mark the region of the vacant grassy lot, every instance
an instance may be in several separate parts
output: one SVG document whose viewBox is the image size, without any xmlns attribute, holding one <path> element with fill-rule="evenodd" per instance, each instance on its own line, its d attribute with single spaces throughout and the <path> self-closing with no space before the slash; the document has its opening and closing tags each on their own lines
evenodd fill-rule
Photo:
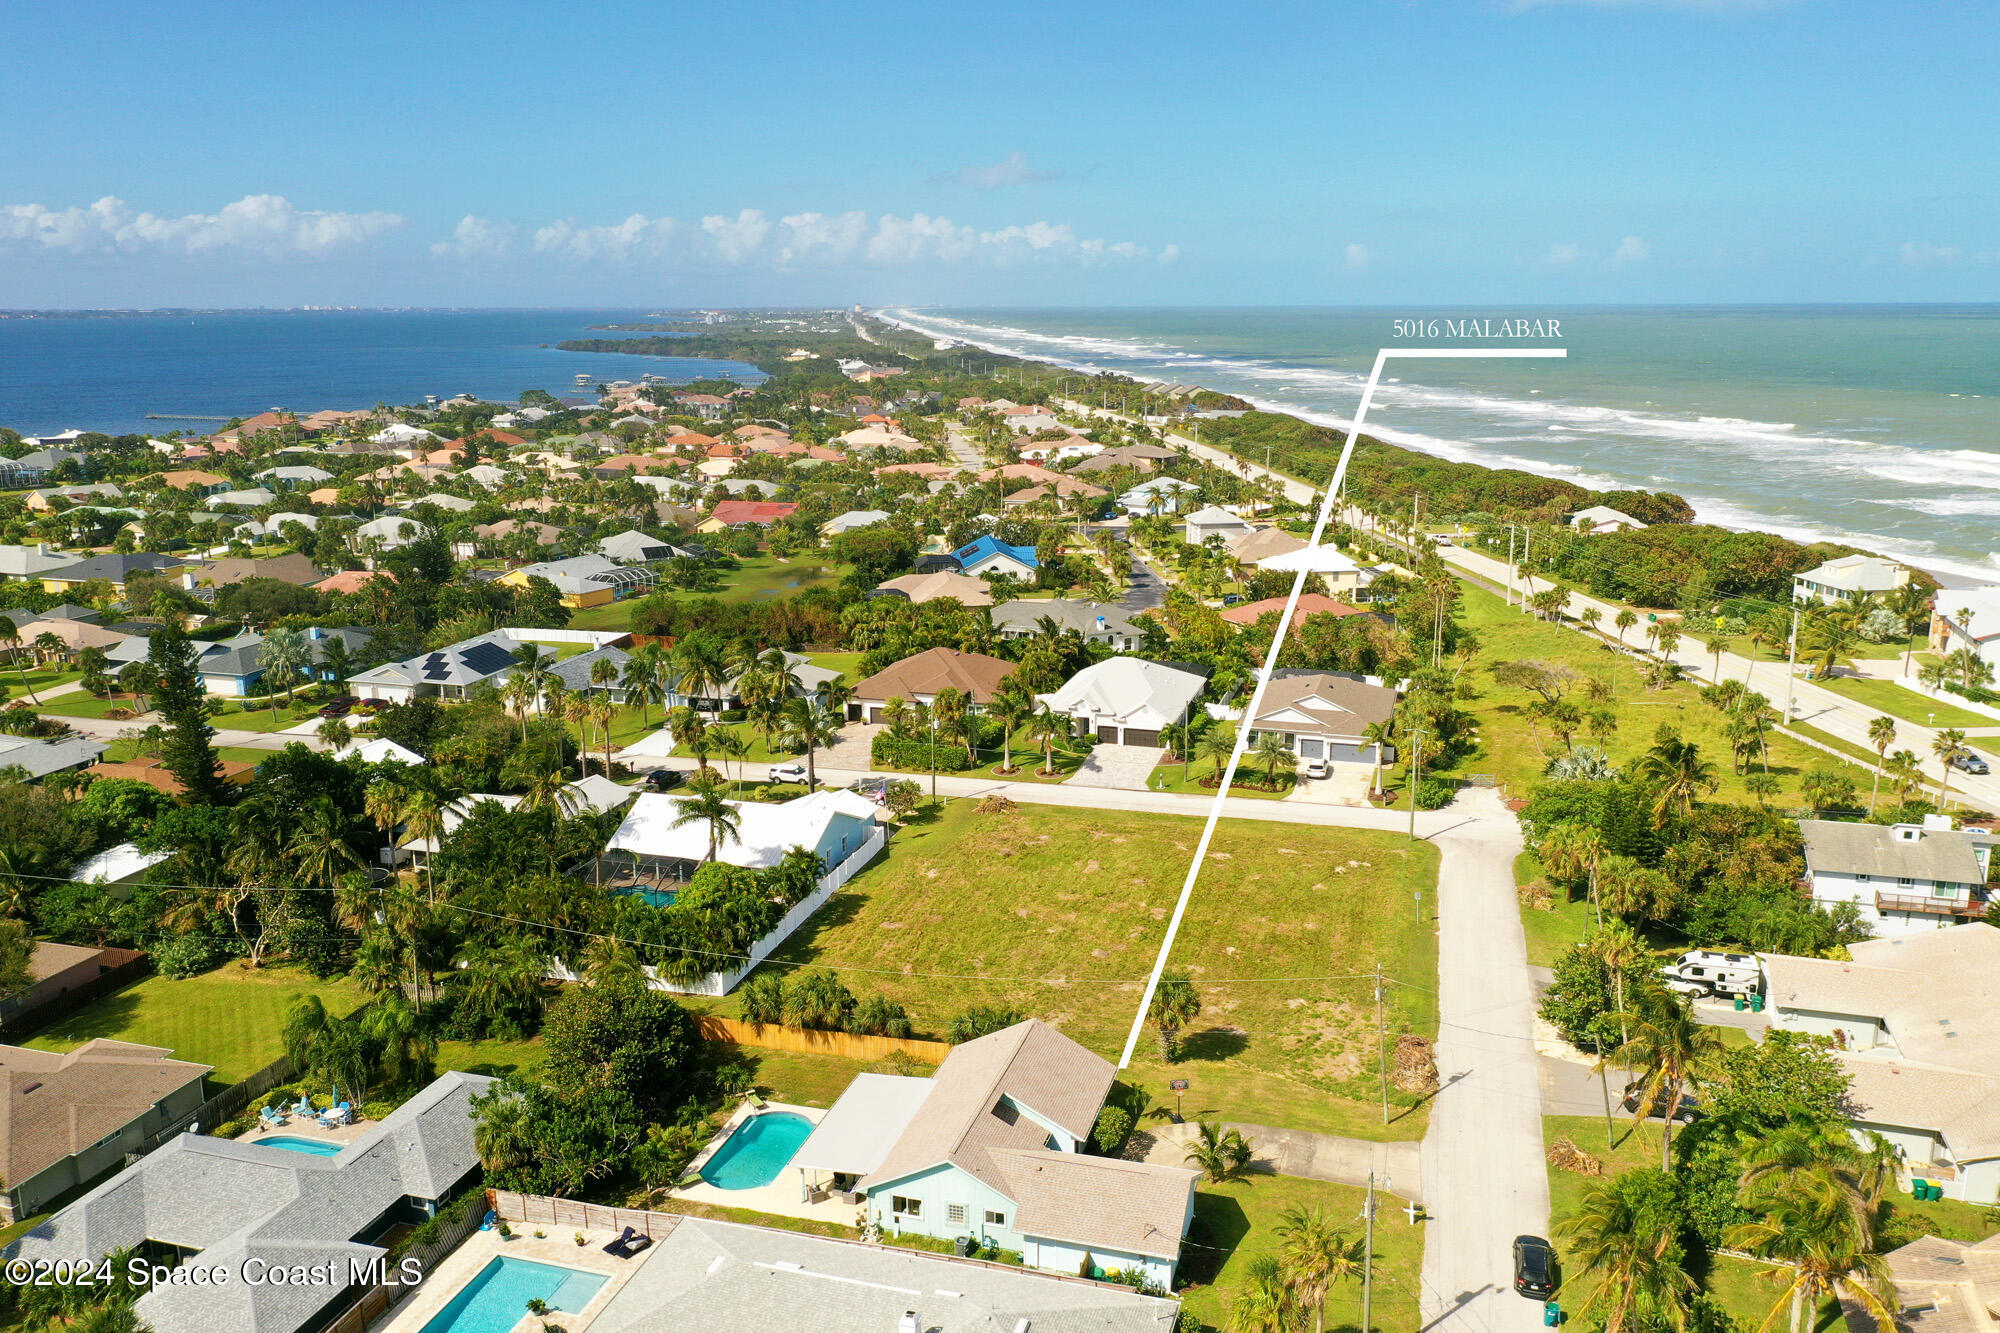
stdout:
<svg viewBox="0 0 2000 1333">
<path fill-rule="evenodd" d="M 1929 698 L 1892 681 L 1846 676 L 1833 676 L 1813 682 L 1822 687 L 1904 721 L 1941 727 L 1975 727 L 1996 725 L 1996 718 Z"/>
<path fill-rule="evenodd" d="M 24 1044 L 39 1050 L 66 1051 L 93 1038 L 106 1038 L 170 1048 L 178 1058 L 214 1066 L 213 1080 L 224 1084 L 238 1081 L 282 1054 L 281 1030 L 295 1000 L 316 992 L 331 1012 L 344 1015 L 360 1005 L 366 997 L 346 979 L 322 980 L 289 965 L 251 969 L 236 961 L 201 976 L 178 980 L 157 975 L 98 1000 L 84 1010 L 68 1015 Z"/>
<path fill-rule="evenodd" d="M 1410 908 L 1416 888 L 1430 896 L 1437 870 L 1435 849 L 1383 834 L 1259 824 L 1219 831 L 1179 937 L 1173 963 L 1188 970 L 1202 993 L 1203 1012 L 1187 1033 L 1185 1058 L 1171 1067 L 1161 1062 L 1149 1029 L 1126 1076 L 1166 1103 L 1169 1078 L 1188 1078 L 1188 1115 L 1226 1108 L 1231 1118 L 1384 1139 L 1421 1138 L 1426 1115 L 1414 1098 L 1392 1092 L 1396 1123 L 1382 1126 L 1375 1077 L 1376 1026 L 1369 971 L 1376 963 L 1407 987 L 1390 987 L 1389 1031 L 1434 1032 L 1435 945 L 1432 927 Z M 1108 1059 L 1119 1054 L 1200 831 L 1198 821 L 1169 816 L 1033 807 L 981 815 L 969 801 L 950 801 L 936 817 L 901 831 L 887 857 L 855 879 L 775 956 L 783 964 L 832 966 L 858 995 L 881 993 L 907 1007 L 920 1032 L 938 1033 L 969 1004 L 1009 1005 L 1053 1023 Z M 734 1013 L 736 999 L 705 1002 Z"/>
<path fill-rule="evenodd" d="M 1533 619 L 1479 588 L 1464 586 L 1465 624 L 1480 640 L 1479 659 L 1469 672 L 1479 696 L 1466 706 L 1480 718 L 1480 741 L 1475 751 L 1444 772 L 1459 775 L 1490 772 L 1507 785 L 1510 795 L 1525 795 L 1551 759 L 1563 753 L 1562 743 L 1534 724 L 1525 711 L 1537 696 L 1523 688 L 1500 685 L 1489 672 L 1492 665 L 1503 661 L 1538 660 L 1566 665 L 1579 675 L 1604 682 L 1617 713 L 1618 729 L 1608 740 L 1578 735 L 1576 745 L 1600 745 L 1619 767 L 1652 745 L 1657 727 L 1670 724 L 1715 764 L 1721 783 L 1717 799 L 1746 803 L 1754 801 L 1732 769 L 1721 713 L 1701 702 L 1698 685 L 1687 683 L 1646 691 L 1633 662 L 1579 629 Z M 1792 794 L 1805 771 L 1839 762 L 1833 758 L 1774 733 L 1769 738 L 1769 768 Z M 1856 768 L 1852 774 L 1865 790 L 1868 776 Z"/>
<path fill-rule="evenodd" d="M 440 1072 L 454 1070 L 496 1077 L 512 1074 L 531 1075 L 540 1067 L 544 1052 L 540 1038 L 518 1041 L 488 1039 L 473 1041 L 447 1040 L 440 1042 L 436 1065 Z"/>
<path fill-rule="evenodd" d="M 1189 1241 L 1224 1252 L 1218 1268 L 1214 1253 L 1190 1248 L 1182 1270 L 1186 1285 L 1180 1293 L 1185 1310 L 1211 1329 L 1230 1328 L 1230 1311 L 1250 1263 L 1260 1254 L 1274 1253 L 1281 1242 L 1277 1232 L 1288 1209 L 1318 1206 L 1349 1225 L 1355 1238 L 1362 1234 L 1365 1189 L 1287 1177 L 1255 1175 L 1224 1184 L 1200 1184 Z M 1411 1330 L 1420 1326 L 1419 1276 L 1424 1232 L 1408 1222 L 1399 1198 L 1377 1193 L 1371 1322 L 1377 1330 Z M 1325 1327 L 1333 1333 L 1361 1328 L 1361 1286 L 1358 1278 L 1330 1292 L 1325 1311 Z"/>
</svg>

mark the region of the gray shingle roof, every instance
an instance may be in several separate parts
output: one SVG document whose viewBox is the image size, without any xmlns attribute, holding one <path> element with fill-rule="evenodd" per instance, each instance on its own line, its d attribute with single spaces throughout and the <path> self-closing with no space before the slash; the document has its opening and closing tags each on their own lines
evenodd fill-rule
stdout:
<svg viewBox="0 0 2000 1333">
<path fill-rule="evenodd" d="M 609 661 L 621 674 L 631 654 L 617 647 L 606 646 L 575 655 L 558 663 L 552 668 L 553 674 L 561 679 L 570 691 L 580 691 L 594 688 L 591 681 L 592 670 L 598 661 Z"/>
<path fill-rule="evenodd" d="M 1807 865 L 1812 871 L 1842 874 L 1862 873 L 1891 879 L 1903 877 L 1976 884 L 1983 881 L 1971 839 L 1958 831 L 1922 829 L 1914 839 L 1899 838 L 1897 827 L 1839 821 L 1801 820 Z"/>
<path fill-rule="evenodd" d="M 339 1287 L 270 1288 L 232 1297 L 228 1308 L 212 1299 L 187 1301 L 179 1289 L 161 1288 L 140 1298 L 136 1312 L 158 1333 L 216 1333 L 220 1328 L 291 1333 L 346 1289 L 346 1257 L 381 1253 L 351 1242 L 401 1199 L 438 1200 L 477 1166 L 470 1099 L 493 1084 L 490 1078 L 455 1072 L 443 1075 L 333 1158 L 184 1133 L 70 1205 L 8 1247 L 5 1257 L 91 1259 L 150 1238 L 201 1251 L 201 1262 L 235 1268 L 252 1255 L 288 1264 L 339 1261 Z"/>
</svg>

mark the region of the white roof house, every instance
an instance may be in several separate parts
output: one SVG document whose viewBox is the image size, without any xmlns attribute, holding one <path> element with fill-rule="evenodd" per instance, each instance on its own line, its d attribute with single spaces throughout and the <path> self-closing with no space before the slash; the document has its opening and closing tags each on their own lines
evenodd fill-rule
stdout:
<svg viewBox="0 0 2000 1333">
<path fill-rule="evenodd" d="M 428 430 L 403 423 L 394 423 L 368 437 L 371 443 L 399 446 L 408 446 L 439 438 L 436 434 Z"/>
<path fill-rule="evenodd" d="M 309 465 L 288 465 L 266 469 L 255 474 L 256 479 L 272 481 L 289 486 L 307 483 L 316 485 L 334 479 L 334 474 L 323 469 Z"/>
<path fill-rule="evenodd" d="M 407 507 L 414 508 L 422 505 L 429 504 L 450 512 L 467 512 L 476 507 L 473 501 L 441 492 L 433 492 L 406 502 Z"/>
<path fill-rule="evenodd" d="M 209 509 L 232 508 L 250 509 L 259 508 L 276 503 L 278 496 L 264 486 L 246 489 L 225 492 L 209 496 L 205 503 Z"/>
<path fill-rule="evenodd" d="M 72 882 L 120 885 L 135 883 L 149 868 L 168 859 L 172 853 L 167 851 L 143 852 L 135 843 L 125 842 L 95 854 L 72 869 L 69 875 Z"/>
<path fill-rule="evenodd" d="M 423 756 L 387 738 L 376 737 L 343 748 L 333 752 L 332 757 L 341 760 L 357 756 L 364 762 L 371 764 L 394 761 L 409 765 L 423 765 L 426 761 Z"/>
<path fill-rule="evenodd" d="M 1996 668 L 2000 668 L 2000 586 L 1984 586 L 1976 588 L 1941 590 L 1935 598 L 1930 634 L 1932 649 L 1942 655 L 1964 647 Z"/>
<path fill-rule="evenodd" d="M 1183 722 L 1207 683 L 1201 675 L 1135 657 L 1117 656 L 1086 667 L 1053 693 L 1036 696 L 1055 712 L 1071 715 L 1081 729 L 1093 732 L 1102 741 L 1141 746 L 1158 746 L 1162 728 Z"/>
<path fill-rule="evenodd" d="M 1205 506 L 1186 516 L 1184 522 L 1185 541 L 1192 545 L 1202 545 L 1212 536 L 1225 542 L 1245 536 L 1253 530 L 1253 525 L 1239 515 L 1216 506 Z"/>
<path fill-rule="evenodd" d="M 1647 528 L 1647 524 L 1623 512 L 1608 506 L 1598 505 L 1579 510 L 1568 518 L 1568 525 L 1578 531 L 1591 535 Z"/>
<path fill-rule="evenodd" d="M 891 517 L 886 511 L 874 510 L 860 510 L 843 513 L 822 524 L 820 530 L 823 536 L 830 537 L 877 524 Z"/>
<path fill-rule="evenodd" d="M 738 867 L 765 868 L 777 865 L 789 851 L 798 846 L 817 852 L 830 867 L 838 865 L 865 842 L 873 830 L 877 808 L 873 802 L 850 791 L 825 789 L 783 804 L 730 801 L 740 820 L 739 836 L 718 848 L 717 860 Z M 682 800 L 668 793 L 641 793 L 607 846 L 607 851 L 621 851 L 645 861 L 699 863 L 707 859 L 709 830 L 704 822 L 673 826 L 681 813 Z"/>
<path fill-rule="evenodd" d="M 397 662 L 387 663 L 350 676 L 349 689 L 358 698 L 405 702 L 415 697 L 462 698 L 481 683 L 494 682 L 515 667 L 522 646 L 503 630 L 496 630 L 440 649 Z"/>
<path fill-rule="evenodd" d="M 510 475 L 506 470 L 491 464 L 481 463 L 464 470 L 460 475 L 490 490 L 499 488 L 506 483 Z"/>
<path fill-rule="evenodd" d="M 675 548 L 666 541 L 652 537 L 635 529 L 614 534 L 598 542 L 598 551 L 604 556 L 621 563 L 644 563 L 673 558 Z"/>
<path fill-rule="evenodd" d="M 1817 601 L 1830 605 L 1896 589 L 1908 583 L 1911 577 L 1910 570 L 1899 563 L 1873 556 L 1853 555 L 1834 559 L 1794 577 L 1793 599 L 1799 601 Z"/>
<path fill-rule="evenodd" d="M 360 525 L 353 534 L 352 543 L 357 550 L 362 549 L 371 540 L 378 541 L 383 550 L 392 550 L 429 535 L 431 531 L 426 525 L 414 519 L 399 515 L 386 515 Z"/>
<path fill-rule="evenodd" d="M 1979 921 L 1947 928 L 1866 941 L 1849 946 L 1848 962 L 1765 954 L 1763 959 L 1773 1028 L 1835 1039 L 1834 1057 L 1852 1080 L 1853 1129 L 1880 1133 L 1902 1152 L 1908 1174 L 1938 1182 L 1950 1197 L 1988 1205 L 2000 1200 L 2000 1031 L 1986 1021 L 2000 997 L 2000 930 Z"/>
<path fill-rule="evenodd" d="M 1188 506 L 1199 494 L 1199 486 L 1171 477 L 1159 477 L 1137 485 L 1119 496 L 1117 504 L 1131 514 L 1149 515 L 1175 512 L 1177 508 Z"/>
</svg>

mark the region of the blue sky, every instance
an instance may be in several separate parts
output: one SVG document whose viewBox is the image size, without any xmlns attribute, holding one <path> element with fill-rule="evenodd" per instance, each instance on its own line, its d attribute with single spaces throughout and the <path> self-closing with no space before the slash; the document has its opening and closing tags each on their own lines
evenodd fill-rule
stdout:
<svg viewBox="0 0 2000 1333">
<path fill-rule="evenodd" d="M 2000 14 L 1980 0 L 1416 0 L 1305 4 L 821 5 L 130 5 L 81 2 L 11 12 L 12 131 L 0 136 L 0 307 L 303 304 L 629 305 L 778 303 L 1151 304 L 2000 300 L 1995 82 L 1990 69 Z"/>
</svg>

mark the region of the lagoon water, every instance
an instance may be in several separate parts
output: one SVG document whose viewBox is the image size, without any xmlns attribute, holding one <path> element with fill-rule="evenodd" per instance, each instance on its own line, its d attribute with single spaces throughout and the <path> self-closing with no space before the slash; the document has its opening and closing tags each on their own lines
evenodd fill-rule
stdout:
<svg viewBox="0 0 2000 1333">
<path fill-rule="evenodd" d="M 420 311 L 254 311 L 164 315 L 0 319 L 0 423 L 30 436 L 75 428 L 118 433 L 212 428 L 199 421 L 147 420 L 150 412 L 232 417 L 280 407 L 305 412 L 326 408 L 349 410 L 467 393 L 510 402 L 530 388 L 571 395 L 576 373 L 588 373 L 605 382 L 653 373 L 677 381 L 724 373 L 744 383 L 761 382 L 762 372 L 735 362 L 556 351 L 561 340 L 604 336 L 591 326 L 633 320 L 645 312 L 630 310 L 428 310 Z"/>
<path fill-rule="evenodd" d="M 1371 434 L 1446 457 L 1564 477 L 1586 485 L 1651 487 L 1684 494 L 1707 521 L 1845 541 L 1908 558 L 1957 581 L 2000 582 L 2000 307 L 1507 308 L 1383 309 L 891 310 L 893 318 L 991 349 L 1156 380 L 1199 384 L 1331 424 L 1347 424 L 1378 347 L 1453 344 L 1449 340 L 1397 338 L 1392 322 L 1399 317 L 1560 319 L 1565 361 L 1391 361 L 1367 422 Z"/>
</svg>

